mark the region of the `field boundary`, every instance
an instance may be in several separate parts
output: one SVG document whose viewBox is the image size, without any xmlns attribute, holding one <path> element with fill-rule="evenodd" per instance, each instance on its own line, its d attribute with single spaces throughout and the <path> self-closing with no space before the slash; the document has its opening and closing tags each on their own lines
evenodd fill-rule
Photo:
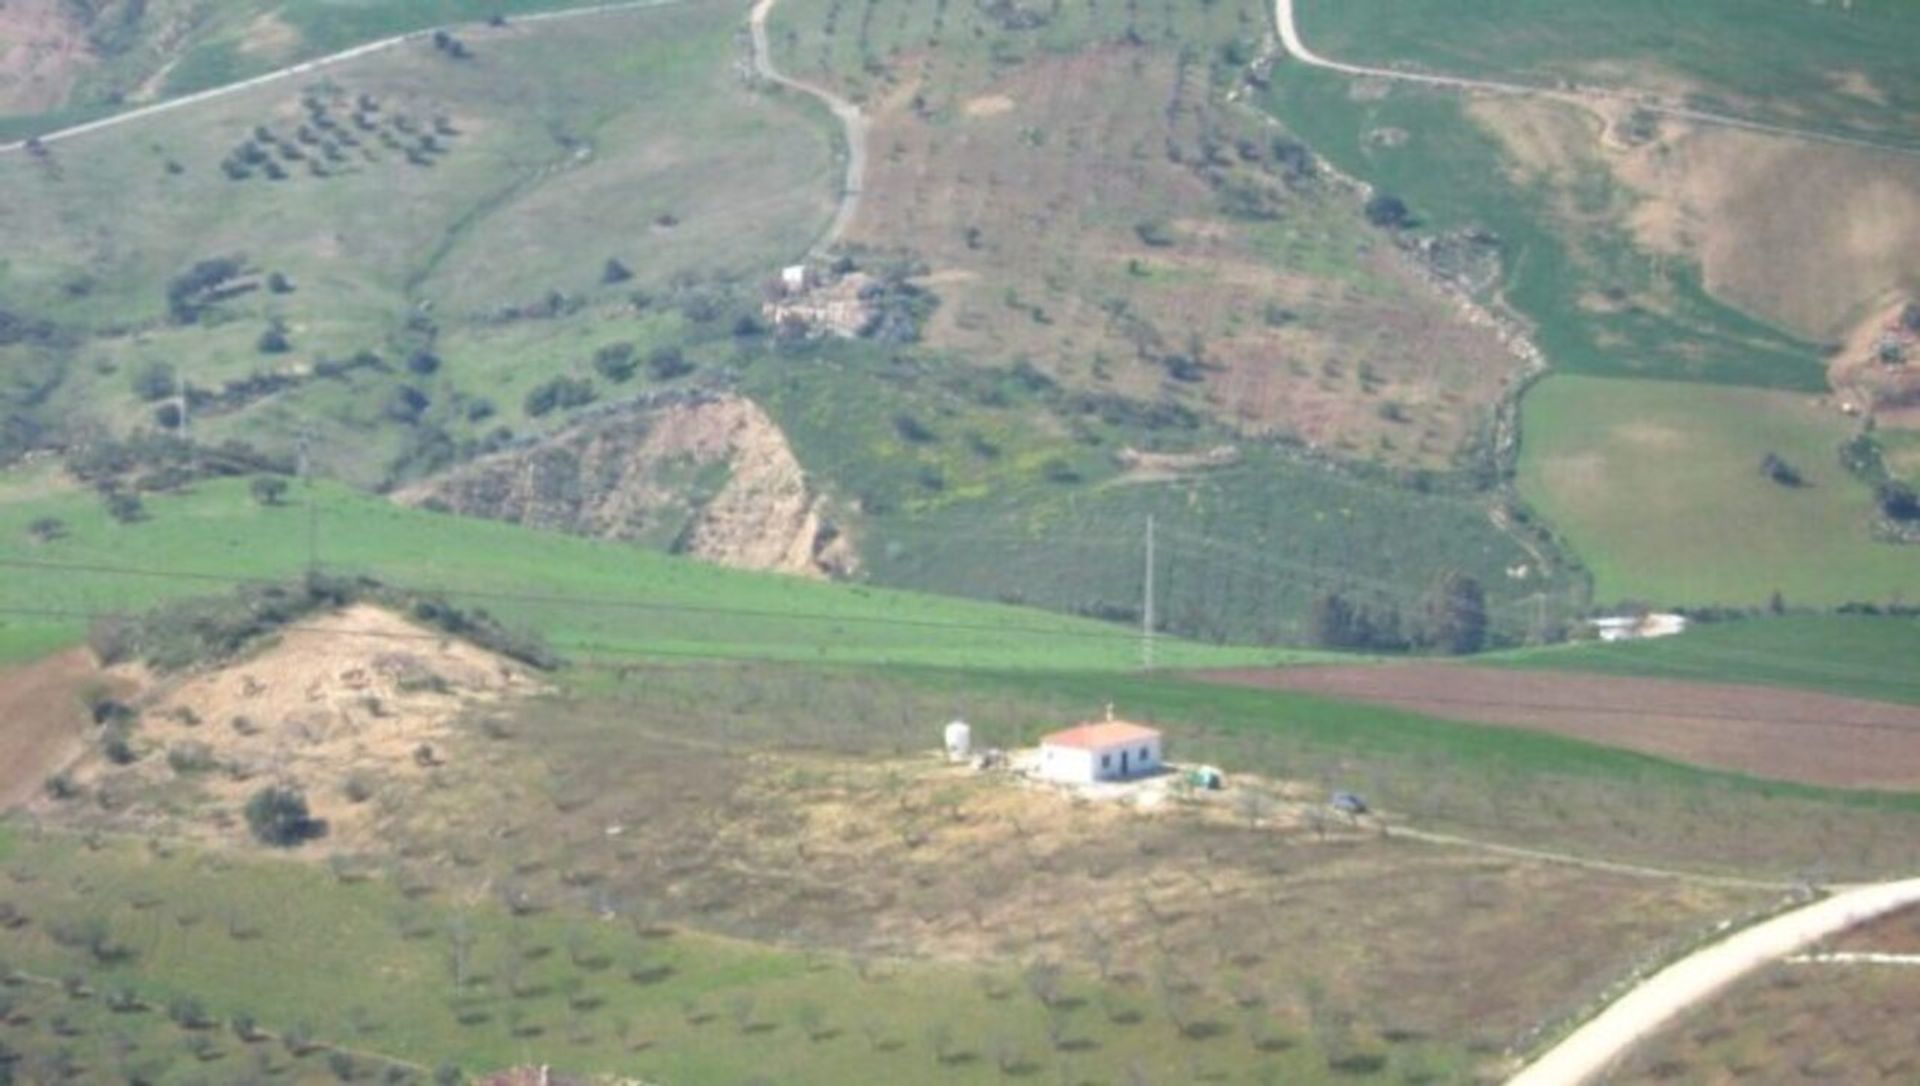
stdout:
<svg viewBox="0 0 1920 1086">
<path fill-rule="evenodd" d="M 1544 98 L 1589 109 L 1594 99 L 1620 102 L 1641 110 L 1682 121 L 1739 129 L 1760 134 L 1825 143 L 1920 158 L 1920 148 L 1860 137 L 1774 124 L 1665 104 L 1648 92 L 1589 87 L 1573 91 L 1520 83 L 1406 71 L 1354 64 L 1324 57 L 1307 46 L 1298 30 L 1295 0 L 1275 0 L 1275 26 L 1288 56 L 1308 66 L 1351 76 L 1393 80 L 1447 89 Z"/>
<path fill-rule="evenodd" d="M 43 134 L 0 145 L 0 154 L 19 152 L 31 146 L 41 146 L 178 110 L 335 66 L 411 42 L 429 39 L 436 33 L 469 23 L 458 23 L 417 30 L 366 43 L 249 78 Z M 516 16 L 510 21 L 513 25 L 544 22 L 676 5 L 687 0 L 621 0 L 617 2 Z"/>
</svg>

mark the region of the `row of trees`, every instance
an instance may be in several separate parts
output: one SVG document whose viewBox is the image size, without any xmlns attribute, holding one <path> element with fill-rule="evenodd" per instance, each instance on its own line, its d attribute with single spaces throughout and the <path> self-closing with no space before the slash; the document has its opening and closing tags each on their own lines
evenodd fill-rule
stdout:
<svg viewBox="0 0 1920 1086">
<path fill-rule="evenodd" d="M 1384 603 L 1370 606 L 1354 602 L 1338 589 L 1325 592 L 1314 601 L 1309 614 L 1309 636 L 1317 646 L 1342 649 L 1395 652 L 1423 649 L 1453 654 L 1469 654 L 1488 646 L 1490 626 L 1484 589 L 1475 578 L 1455 571 L 1442 577 L 1421 603 L 1417 616 L 1411 622 L 1396 604 Z"/>
</svg>

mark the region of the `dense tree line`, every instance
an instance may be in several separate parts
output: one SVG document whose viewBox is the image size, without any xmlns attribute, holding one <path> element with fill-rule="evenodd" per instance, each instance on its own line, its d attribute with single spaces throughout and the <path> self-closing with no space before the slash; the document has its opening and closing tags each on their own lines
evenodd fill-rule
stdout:
<svg viewBox="0 0 1920 1086">
<path fill-rule="evenodd" d="M 1445 575 L 1423 599 L 1418 620 L 1410 623 L 1397 605 L 1386 603 L 1369 606 L 1357 603 L 1337 589 L 1320 594 L 1311 605 L 1308 618 L 1308 634 L 1313 643 L 1322 647 L 1357 651 L 1398 652 L 1425 649 L 1458 655 L 1478 652 L 1489 644 L 1489 624 L 1484 590 L 1476 579 L 1458 572 Z"/>
</svg>

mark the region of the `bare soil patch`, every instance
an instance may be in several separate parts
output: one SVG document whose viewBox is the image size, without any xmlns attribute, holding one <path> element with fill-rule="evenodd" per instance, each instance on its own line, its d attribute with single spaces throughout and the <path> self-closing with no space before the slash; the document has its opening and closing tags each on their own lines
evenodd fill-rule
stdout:
<svg viewBox="0 0 1920 1086">
<path fill-rule="evenodd" d="M 1825 949 L 1837 951 L 1894 954 L 1920 954 L 1920 907 L 1893 913 L 1851 930 L 1834 939 Z"/>
<path fill-rule="evenodd" d="M 0 810 L 38 795 L 45 778 L 79 754 L 92 721 L 82 696 L 89 684 L 104 681 L 90 651 L 80 647 L 29 664 L 0 670 Z"/>
<path fill-rule="evenodd" d="M 0 113 L 32 113 L 57 107 L 65 101 L 78 74 L 95 59 L 86 39 L 85 27 L 78 23 L 71 4 L 62 0 L 12 0 L 0 4 Z"/>
<path fill-rule="evenodd" d="M 1208 678 L 1227 684 L 1299 691 L 1403 708 L 1442 718 L 1539 730 L 1705 766 L 1772 778 L 1832 786 L 1901 789 L 1920 787 L 1920 708 L 1773 688 L 1539 671 L 1522 671 L 1417 663 L 1401 665 L 1309 667 L 1212 673 Z"/>
<path fill-rule="evenodd" d="M 826 499 L 811 485 L 779 426 L 753 401 L 728 393 L 610 415 L 565 430 L 536 445 L 484 457 L 447 474 L 395 494 L 399 502 L 595 537 L 650 543 L 729 567 L 819 576 L 850 571 L 857 563 L 850 537 L 830 530 Z"/>
</svg>

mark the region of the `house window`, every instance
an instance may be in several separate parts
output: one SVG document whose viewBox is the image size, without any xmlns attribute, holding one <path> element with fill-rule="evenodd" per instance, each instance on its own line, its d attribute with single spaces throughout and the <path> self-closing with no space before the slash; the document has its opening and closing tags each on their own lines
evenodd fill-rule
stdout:
<svg viewBox="0 0 1920 1086">
<path fill-rule="evenodd" d="M 1101 757 L 1101 767 L 1104 769 L 1109 768 L 1111 763 L 1111 756 L 1103 754 Z"/>
<path fill-rule="evenodd" d="M 1142 760 L 1146 760 L 1150 758 L 1149 748 L 1144 746 L 1140 750 L 1139 756 Z"/>
</svg>

